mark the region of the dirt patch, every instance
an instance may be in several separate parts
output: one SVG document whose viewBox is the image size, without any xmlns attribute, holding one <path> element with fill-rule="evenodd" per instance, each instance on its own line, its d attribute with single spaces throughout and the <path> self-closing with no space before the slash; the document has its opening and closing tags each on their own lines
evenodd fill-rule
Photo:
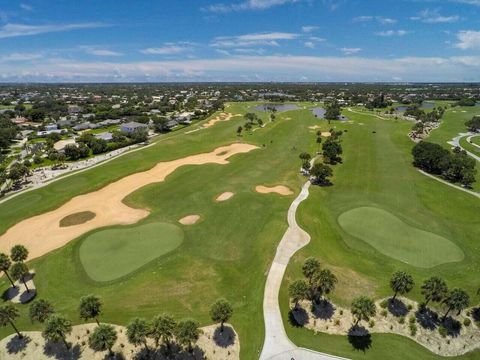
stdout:
<svg viewBox="0 0 480 360">
<path fill-rule="evenodd" d="M 90 211 L 83 211 L 85 212 L 81 212 L 69 215 L 60 220 L 59 225 L 61 227 L 66 227 L 78 225 L 85 223 L 95 218 L 96 214 Z"/>
<path fill-rule="evenodd" d="M 263 194 L 274 193 L 284 196 L 292 195 L 293 191 L 287 187 L 282 185 L 281 185 L 270 187 L 259 185 L 255 187 L 256 192 Z"/>
<path fill-rule="evenodd" d="M 234 193 L 232 192 L 225 192 L 216 197 L 215 201 L 220 202 L 226 201 L 233 197 L 234 195 Z"/>
<path fill-rule="evenodd" d="M 0 251 L 7 252 L 13 245 L 22 244 L 30 250 L 30 259 L 34 259 L 60 247 L 79 236 L 97 228 L 115 225 L 127 225 L 136 223 L 149 215 L 149 211 L 145 209 L 133 209 L 122 202 L 125 197 L 139 189 L 149 184 L 161 182 L 178 168 L 185 165 L 199 165 L 211 163 L 218 164 L 228 164 L 228 158 L 236 154 L 247 153 L 258 148 L 251 144 L 235 143 L 227 146 L 220 147 L 209 153 L 202 153 L 175 160 L 159 163 L 149 170 L 129 175 L 98 190 L 93 192 L 77 196 L 73 198 L 55 210 L 24 220 L 11 227 L 0 238 Z M 61 228 L 59 222 L 68 215 L 86 211 L 90 211 L 96 214 L 95 218 L 83 224 Z M 218 156 L 223 151 L 224 155 Z M 29 234 L 28 238 L 24 234 Z"/>
<path fill-rule="evenodd" d="M 243 115 L 239 114 L 234 115 L 230 113 L 220 113 L 219 115 L 214 118 L 210 119 L 208 122 L 203 125 L 204 128 L 208 128 L 214 125 L 218 122 L 228 121 L 232 119 L 234 117 L 242 116 Z"/>
<path fill-rule="evenodd" d="M 68 352 L 62 344 L 46 344 L 40 332 L 22 332 L 25 336 L 23 340 L 13 335 L 7 337 L 0 341 L 0 358 L 16 360 L 26 359 L 49 360 L 53 358 L 59 359 L 102 360 L 107 358 L 108 352 L 94 352 L 88 345 L 89 334 L 96 328 L 97 324 L 86 324 L 73 327 L 72 333 L 67 336 L 67 342 L 73 344 Z M 240 358 L 240 344 L 238 336 L 230 325 L 226 325 L 223 334 L 219 330 L 219 326 L 212 325 L 201 328 L 201 334 L 194 348 L 195 359 L 202 358 L 217 360 L 236 360 Z M 143 346 L 135 347 L 128 342 L 125 327 L 113 325 L 117 332 L 117 340 L 112 349 L 117 358 L 128 359 L 141 358 L 145 351 Z M 172 349 L 175 353 L 175 359 L 184 360 L 193 358 L 173 344 Z M 158 352 L 154 359 L 168 360 Z M 149 339 L 148 344 L 153 353 L 154 345 L 153 341 Z"/>
<path fill-rule="evenodd" d="M 180 219 L 179 222 L 180 223 L 183 225 L 193 225 L 196 223 L 200 220 L 200 216 L 198 215 L 188 215 L 190 216 L 186 216 Z"/>
</svg>

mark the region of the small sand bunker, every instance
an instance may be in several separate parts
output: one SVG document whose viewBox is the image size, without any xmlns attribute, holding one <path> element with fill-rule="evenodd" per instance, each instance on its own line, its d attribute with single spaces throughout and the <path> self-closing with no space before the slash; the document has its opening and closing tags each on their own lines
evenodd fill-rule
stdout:
<svg viewBox="0 0 480 360">
<path fill-rule="evenodd" d="M 196 223 L 200 220 L 200 216 L 198 215 L 188 215 L 190 216 L 186 216 L 180 219 L 179 222 L 180 223 L 183 225 L 193 225 Z"/>
<path fill-rule="evenodd" d="M 255 190 L 259 193 L 265 194 L 272 193 L 276 193 L 280 195 L 285 196 L 292 195 L 293 191 L 287 187 L 282 185 L 274 186 L 275 187 L 270 187 L 259 185 L 260 186 L 256 186 Z"/>
<path fill-rule="evenodd" d="M 85 212 L 80 212 L 69 215 L 61 219 L 59 223 L 60 227 L 66 227 L 78 225 L 85 223 L 95 218 L 96 214 L 90 211 L 83 211 Z"/>
<path fill-rule="evenodd" d="M 227 121 L 231 120 L 234 117 L 241 116 L 243 115 L 239 114 L 234 115 L 230 113 L 220 113 L 219 115 L 214 118 L 213 118 L 203 125 L 205 127 L 203 128 L 208 128 L 214 125 L 218 122 Z"/>
<path fill-rule="evenodd" d="M 215 199 L 217 202 L 221 202 L 226 201 L 233 197 L 234 195 L 234 193 L 232 192 L 225 192 L 221 194 Z"/>
<path fill-rule="evenodd" d="M 321 132 L 321 136 L 324 137 L 330 137 L 332 135 L 331 132 Z"/>
<path fill-rule="evenodd" d="M 64 149 L 67 145 L 74 144 L 76 143 L 75 139 L 67 139 L 65 140 L 61 140 L 55 143 L 54 145 L 54 149 L 58 151 Z"/>
<path fill-rule="evenodd" d="M 228 158 L 236 154 L 247 153 L 259 147 L 243 143 L 235 143 L 227 146 L 220 147 L 211 152 L 197 154 L 174 160 L 161 162 L 146 171 L 135 173 L 120 179 L 92 192 L 76 196 L 54 210 L 26 219 L 9 228 L 0 238 L 0 251 L 7 252 L 13 245 L 22 244 L 30 250 L 30 260 L 63 246 L 72 240 L 94 229 L 107 226 L 134 224 L 150 215 L 148 209 L 131 208 L 122 201 L 128 195 L 149 184 L 163 182 L 165 178 L 181 166 L 209 164 L 229 164 Z M 80 225 L 65 227 L 60 227 L 60 221 L 70 215 L 88 211 L 95 213 L 95 218 Z M 219 156 L 220 152 L 225 155 Z"/>
<path fill-rule="evenodd" d="M 310 126 L 309 129 L 314 130 L 320 129 L 321 127 L 322 126 L 315 125 L 314 126 Z"/>
</svg>

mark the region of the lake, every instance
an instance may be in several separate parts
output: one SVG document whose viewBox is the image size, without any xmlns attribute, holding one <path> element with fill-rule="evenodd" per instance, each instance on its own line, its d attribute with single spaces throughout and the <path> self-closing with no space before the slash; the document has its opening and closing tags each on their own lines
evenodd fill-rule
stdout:
<svg viewBox="0 0 480 360">
<path fill-rule="evenodd" d="M 294 104 L 263 104 L 251 108 L 251 110 L 256 111 L 261 111 L 266 112 L 270 111 L 274 109 L 278 112 L 282 112 L 301 109 L 300 107 Z"/>
</svg>

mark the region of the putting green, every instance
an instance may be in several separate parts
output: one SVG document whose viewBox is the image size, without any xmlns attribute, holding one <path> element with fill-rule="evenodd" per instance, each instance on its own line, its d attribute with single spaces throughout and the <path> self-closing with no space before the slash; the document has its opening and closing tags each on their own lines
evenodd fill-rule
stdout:
<svg viewBox="0 0 480 360">
<path fill-rule="evenodd" d="M 359 207 L 343 213 L 339 216 L 338 221 L 341 227 L 349 234 L 366 242 L 377 250 L 383 254 L 411 265 L 423 268 L 428 268 L 445 263 L 462 261 L 464 257 L 463 251 L 456 245 L 449 240 L 441 236 L 415 228 L 407 224 L 389 212 L 379 208 L 371 207 Z"/>
<path fill-rule="evenodd" d="M 91 279 L 100 282 L 112 281 L 127 275 L 153 260 L 176 249 L 183 241 L 183 231 L 177 226 L 165 223 L 152 223 L 129 228 L 115 228 L 99 231 L 87 237 L 80 246 L 79 252 L 80 260 L 86 272 Z"/>
</svg>

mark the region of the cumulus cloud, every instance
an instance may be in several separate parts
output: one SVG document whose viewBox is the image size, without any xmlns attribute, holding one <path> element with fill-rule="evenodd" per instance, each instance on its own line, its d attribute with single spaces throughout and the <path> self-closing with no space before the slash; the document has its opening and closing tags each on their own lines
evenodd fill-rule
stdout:
<svg viewBox="0 0 480 360">
<path fill-rule="evenodd" d="M 86 29 L 103 27 L 108 25 L 101 23 L 78 23 L 62 24 L 40 25 L 35 25 L 17 24 L 9 23 L 0 27 L 0 38 L 6 38 L 24 36 L 30 36 L 39 34 L 57 32 L 61 32 L 80 29 Z"/>
<path fill-rule="evenodd" d="M 458 43 L 454 45 L 456 47 L 463 50 L 476 49 L 480 49 L 480 31 L 474 31 L 470 30 L 468 31 L 460 31 L 457 35 Z"/>
</svg>

